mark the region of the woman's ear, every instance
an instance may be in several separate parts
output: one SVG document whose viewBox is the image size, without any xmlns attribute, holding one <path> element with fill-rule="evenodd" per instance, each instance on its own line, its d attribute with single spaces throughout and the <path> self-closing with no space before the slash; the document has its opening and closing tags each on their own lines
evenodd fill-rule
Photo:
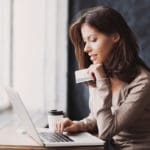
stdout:
<svg viewBox="0 0 150 150">
<path fill-rule="evenodd" d="M 118 33 L 113 33 L 112 35 L 112 39 L 114 43 L 117 43 L 120 39 L 120 34 Z"/>
</svg>

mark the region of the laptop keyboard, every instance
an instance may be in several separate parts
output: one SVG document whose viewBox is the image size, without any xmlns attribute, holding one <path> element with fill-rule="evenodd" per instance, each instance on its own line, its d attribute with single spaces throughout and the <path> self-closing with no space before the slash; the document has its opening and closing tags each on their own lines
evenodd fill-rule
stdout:
<svg viewBox="0 0 150 150">
<path fill-rule="evenodd" d="M 41 132 L 40 135 L 45 139 L 50 142 L 73 142 L 73 140 L 66 135 L 65 135 L 62 133 L 57 132 L 51 133 L 45 132 Z"/>
</svg>

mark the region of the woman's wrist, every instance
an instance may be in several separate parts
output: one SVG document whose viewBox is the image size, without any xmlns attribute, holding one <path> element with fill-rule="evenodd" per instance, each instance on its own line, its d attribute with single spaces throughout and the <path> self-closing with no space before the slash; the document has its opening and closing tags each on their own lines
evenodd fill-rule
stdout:
<svg viewBox="0 0 150 150">
<path fill-rule="evenodd" d="M 110 86 L 110 79 L 106 77 L 107 78 L 101 78 L 97 79 L 96 83 L 96 87 L 99 89 L 104 90 L 108 89 Z"/>
<path fill-rule="evenodd" d="M 78 126 L 78 131 L 81 132 L 85 130 L 85 126 L 83 122 L 81 121 L 75 121 L 75 120 L 72 122 Z"/>
</svg>

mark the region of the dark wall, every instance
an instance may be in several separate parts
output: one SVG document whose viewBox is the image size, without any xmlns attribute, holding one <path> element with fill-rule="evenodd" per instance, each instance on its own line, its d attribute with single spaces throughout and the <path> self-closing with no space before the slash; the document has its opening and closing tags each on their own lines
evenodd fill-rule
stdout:
<svg viewBox="0 0 150 150">
<path fill-rule="evenodd" d="M 124 0 L 126 1 L 120 0 L 69 0 L 69 24 L 75 15 L 82 9 L 100 5 L 104 5 L 109 6 L 119 11 L 123 16 L 127 22 L 128 24 L 134 32 L 137 37 L 139 45 L 141 49 L 140 55 L 143 60 L 150 66 L 150 37 L 149 39 L 150 31 L 150 12 L 149 14 L 150 6 L 150 0 Z M 88 89 L 85 85 L 81 84 L 75 84 L 74 73 L 75 70 L 77 65 L 75 64 L 77 63 L 75 59 L 73 48 L 69 40 L 69 46 L 68 51 L 69 49 L 68 66 L 69 70 L 68 79 L 68 114 L 71 119 L 80 119 L 88 115 L 89 111 L 88 104 Z"/>
</svg>

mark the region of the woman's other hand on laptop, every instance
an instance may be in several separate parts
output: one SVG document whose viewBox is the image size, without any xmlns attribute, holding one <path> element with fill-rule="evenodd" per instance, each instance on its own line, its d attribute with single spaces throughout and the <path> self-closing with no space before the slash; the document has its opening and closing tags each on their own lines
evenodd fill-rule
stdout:
<svg viewBox="0 0 150 150">
<path fill-rule="evenodd" d="M 56 124 L 56 131 L 59 132 L 64 132 L 62 131 L 72 133 L 79 132 L 80 131 L 80 127 L 79 124 L 74 122 L 68 118 L 65 118 L 63 119 L 59 122 Z"/>
</svg>

